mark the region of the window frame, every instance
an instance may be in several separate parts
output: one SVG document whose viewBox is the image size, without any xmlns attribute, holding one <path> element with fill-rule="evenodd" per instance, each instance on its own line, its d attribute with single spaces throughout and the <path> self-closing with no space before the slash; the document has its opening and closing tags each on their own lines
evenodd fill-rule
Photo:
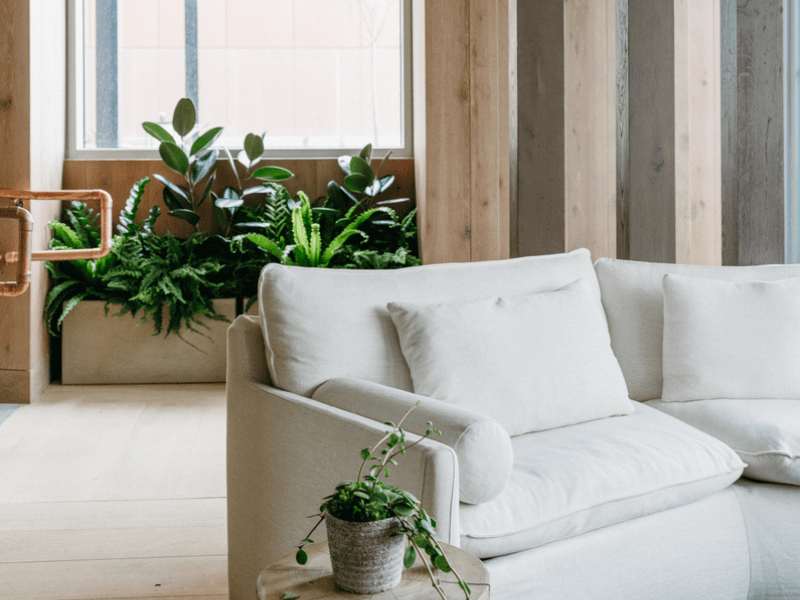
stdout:
<svg viewBox="0 0 800 600">
<path fill-rule="evenodd" d="M 112 148 L 86 149 L 78 147 L 78 132 L 84 131 L 83 114 L 79 107 L 83 107 L 83 53 L 82 46 L 83 0 L 67 0 L 67 70 L 66 159 L 79 160 L 160 160 L 157 149 Z M 404 147 L 375 147 L 374 151 L 380 156 L 391 150 L 394 158 L 413 158 L 413 132 L 412 13 L 412 0 L 402 0 L 401 19 L 402 39 L 401 66 L 403 99 L 401 120 L 404 140 Z M 362 148 L 266 148 L 262 159 L 330 159 L 346 154 L 357 154 Z M 241 150 L 241 146 L 229 146 L 228 149 L 235 153 Z"/>
</svg>

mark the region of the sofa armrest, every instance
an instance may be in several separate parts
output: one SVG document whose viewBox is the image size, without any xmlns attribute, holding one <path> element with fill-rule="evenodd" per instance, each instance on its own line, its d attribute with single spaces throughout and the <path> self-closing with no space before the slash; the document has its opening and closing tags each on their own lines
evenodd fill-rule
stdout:
<svg viewBox="0 0 800 600">
<path fill-rule="evenodd" d="M 416 407 L 403 424 L 404 430 L 422 435 L 428 427 L 427 423 L 432 422 L 443 434 L 432 437 L 454 449 L 458 458 L 460 501 L 470 504 L 479 504 L 495 499 L 505 488 L 513 468 L 513 450 L 508 432 L 496 421 L 490 417 L 449 403 L 371 382 L 352 378 L 336 378 L 325 383 L 314 393 L 313 399 L 380 422 L 390 421 L 397 423 L 412 407 Z"/>
<path fill-rule="evenodd" d="M 239 317 L 229 329 L 227 399 L 228 412 L 227 465 L 228 504 L 229 576 L 231 598 L 254 600 L 256 596 L 255 582 L 260 571 L 289 552 L 305 537 L 313 522 L 307 516 L 316 512 L 321 502 L 341 481 L 355 478 L 360 465 L 359 450 L 375 443 L 387 429 L 383 424 L 259 382 L 265 375 L 264 349 L 260 325 L 252 319 Z M 402 466 L 392 473 L 393 483 L 419 497 L 437 521 L 437 528 L 444 541 L 458 544 L 458 472 L 457 459 L 452 449 L 434 440 L 425 440 L 403 456 Z M 317 542 L 325 539 L 324 529 L 313 536 Z"/>
</svg>

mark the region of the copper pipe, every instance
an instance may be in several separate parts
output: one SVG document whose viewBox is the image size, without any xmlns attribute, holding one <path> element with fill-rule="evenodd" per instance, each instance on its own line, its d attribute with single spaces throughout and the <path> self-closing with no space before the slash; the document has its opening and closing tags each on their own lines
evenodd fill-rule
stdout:
<svg viewBox="0 0 800 600">
<path fill-rule="evenodd" d="M 6 198 L 24 200 L 55 200 L 86 201 L 99 200 L 100 206 L 99 210 L 100 216 L 101 238 L 100 247 L 89 249 L 57 250 L 40 251 L 31 253 L 31 261 L 51 261 L 101 258 L 110 252 L 112 240 L 112 200 L 109 194 L 102 190 L 33 191 L 10 190 L 4 189 L 0 191 L 0 198 Z"/>
<path fill-rule="evenodd" d="M 23 294 L 29 286 L 31 279 L 31 269 L 30 265 L 31 259 L 31 240 L 33 228 L 33 219 L 28 211 L 20 207 L 14 206 L 10 207 L 0 207 L 0 218 L 13 219 L 19 220 L 19 253 L 9 252 L 0 257 L 0 264 L 17 262 L 17 282 L 0 282 L 0 296 L 15 296 Z"/>
</svg>

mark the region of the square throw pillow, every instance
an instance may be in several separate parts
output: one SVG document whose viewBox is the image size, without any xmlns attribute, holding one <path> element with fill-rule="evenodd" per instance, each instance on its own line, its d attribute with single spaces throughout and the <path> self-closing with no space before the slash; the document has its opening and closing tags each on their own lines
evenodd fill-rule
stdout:
<svg viewBox="0 0 800 600">
<path fill-rule="evenodd" d="M 800 399 L 800 278 L 775 281 L 730 282 L 666 274 L 664 278 L 663 385 L 662 400 L 666 402 L 711 399 L 767 398 L 772 399 Z"/>
<path fill-rule="evenodd" d="M 586 279 L 579 279 L 555 291 L 492 298 L 484 300 L 444 304 L 418 305 L 410 303 L 388 303 L 388 309 L 397 330 L 402 351 L 410 370 L 414 392 L 467 408 L 491 416 L 514 435 L 612 416 L 630 414 L 633 410 L 621 370 L 612 350 L 603 310 Z"/>
</svg>

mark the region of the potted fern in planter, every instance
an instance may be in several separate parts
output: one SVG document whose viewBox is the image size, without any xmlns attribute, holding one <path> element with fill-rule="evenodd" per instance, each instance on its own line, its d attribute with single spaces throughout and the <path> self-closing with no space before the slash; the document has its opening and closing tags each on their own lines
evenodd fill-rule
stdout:
<svg viewBox="0 0 800 600">
<path fill-rule="evenodd" d="M 308 557 L 303 547 L 313 542 L 311 536 L 321 523 L 325 521 L 334 580 L 337 587 L 345 591 L 361 594 L 372 594 L 391 589 L 401 582 L 403 567 L 411 569 L 420 555 L 433 585 L 443 600 L 448 600 L 436 576 L 435 570 L 454 574 L 460 587 L 468 600 L 471 594 L 470 587 L 453 568 L 435 532 L 436 521 L 429 516 L 416 498 L 408 492 L 386 483 L 390 466 L 398 465 L 394 459 L 430 435 L 442 433 L 429 422 L 426 432 L 416 441 L 408 445 L 402 425 L 414 407 L 396 424 L 387 421 L 386 426 L 391 428 L 374 446 L 360 450 L 361 465 L 356 479 L 339 484 L 331 495 L 324 498 L 316 524 L 298 546 L 296 559 L 299 564 L 306 564 Z"/>
</svg>

